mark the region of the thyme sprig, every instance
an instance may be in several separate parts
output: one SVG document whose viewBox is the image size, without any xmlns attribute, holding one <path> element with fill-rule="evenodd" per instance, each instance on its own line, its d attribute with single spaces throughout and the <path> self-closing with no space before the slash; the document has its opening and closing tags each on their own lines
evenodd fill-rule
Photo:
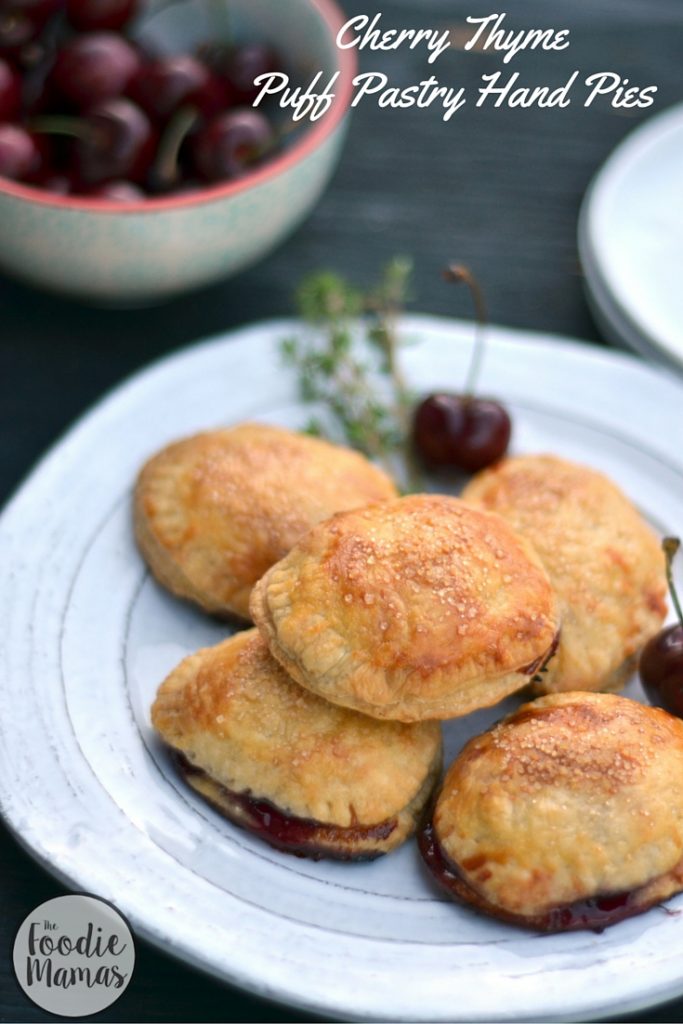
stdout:
<svg viewBox="0 0 683 1024">
<path fill-rule="evenodd" d="M 298 313 L 309 329 L 301 335 L 285 339 L 282 344 L 282 355 L 287 364 L 297 370 L 300 396 L 307 403 L 320 403 L 329 411 L 347 443 L 391 469 L 399 458 L 405 467 L 406 483 L 412 488 L 418 484 L 410 443 L 410 415 L 413 399 L 401 372 L 398 360 L 398 320 L 408 298 L 412 264 L 405 258 L 396 258 L 387 265 L 377 285 L 365 294 L 339 275 L 328 271 L 316 273 L 304 279 L 296 294 Z M 313 419 L 309 425 L 310 432 L 324 435 L 326 431 L 320 419 Z"/>
</svg>

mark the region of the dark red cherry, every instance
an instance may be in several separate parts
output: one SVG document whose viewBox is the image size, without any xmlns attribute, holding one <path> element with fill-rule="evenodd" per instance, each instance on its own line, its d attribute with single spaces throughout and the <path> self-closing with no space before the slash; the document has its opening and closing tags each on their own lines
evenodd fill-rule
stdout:
<svg viewBox="0 0 683 1024">
<path fill-rule="evenodd" d="M 187 102 L 195 108 L 204 120 L 209 120 L 235 106 L 234 95 L 228 82 L 210 71 L 205 81 L 194 90 L 187 98 Z"/>
<path fill-rule="evenodd" d="M 201 92 L 208 84 L 211 72 L 199 61 L 190 55 L 179 55 L 162 58 L 142 65 L 130 81 L 127 93 L 151 118 L 164 122 L 181 106 L 192 101 L 194 95 Z"/>
<path fill-rule="evenodd" d="M 507 450 L 511 434 L 511 420 L 505 409 L 497 402 L 476 397 L 448 394 L 435 394 L 426 398 L 415 410 L 413 425 L 413 439 L 417 451 L 425 463 L 431 468 L 453 468 L 468 472 L 476 472 L 501 458 Z"/>
<path fill-rule="evenodd" d="M 78 31 L 115 31 L 121 29 L 137 14 L 139 7 L 139 0 L 66 0 L 66 7 L 68 20 Z"/>
<path fill-rule="evenodd" d="M 10 0 L 7 6 L 24 15 L 38 28 L 42 28 L 48 20 L 64 8 L 64 0 Z"/>
<path fill-rule="evenodd" d="M 672 714 L 683 718 L 683 612 L 673 578 L 673 561 L 680 547 L 680 539 L 673 537 L 665 537 L 662 544 L 666 560 L 666 572 L 669 589 L 678 620 L 676 624 L 667 627 L 648 641 L 641 654 L 639 665 L 640 678 L 647 695 L 652 704 L 663 708 Z"/>
<path fill-rule="evenodd" d="M 75 176 L 80 188 L 90 189 L 111 181 L 124 180 L 136 183 L 143 181 L 154 158 L 157 142 L 157 135 L 145 113 L 125 97 L 105 101 L 91 108 L 83 119 L 82 128 L 74 148 Z"/>
<path fill-rule="evenodd" d="M 23 182 L 33 182 L 40 176 L 47 162 L 47 158 L 45 144 L 33 134 L 24 128 L 17 125 L 0 123 L 0 177 Z"/>
<path fill-rule="evenodd" d="M 273 131 L 268 121 L 256 111 L 247 109 L 238 109 L 218 116 L 197 132 L 192 141 L 193 160 L 197 173 L 205 182 L 216 182 L 237 178 L 249 172 L 272 146 L 274 141 Z"/>
<path fill-rule="evenodd" d="M 11 0 L 7 2 L 0 0 L 0 56 L 11 58 L 21 65 L 25 63 L 26 54 L 30 55 L 34 45 L 39 45 L 39 37 L 48 19 L 62 7 L 61 0 Z"/>
<path fill-rule="evenodd" d="M 227 78 L 235 92 L 237 102 L 251 105 L 259 93 L 261 87 L 254 84 L 256 78 L 265 74 L 269 74 L 278 70 L 278 60 L 273 50 L 263 44 L 253 43 L 234 48 L 229 56 L 225 72 Z"/>
<path fill-rule="evenodd" d="M 40 26 L 35 25 L 27 15 L 13 8 L 5 8 L 0 2 L 0 56 L 16 59 L 20 57 L 22 50 L 36 38 L 40 30 Z"/>
<path fill-rule="evenodd" d="M 122 203 L 139 202 L 146 198 L 145 193 L 136 185 L 130 182 L 124 181 L 113 181 L 100 186 L 87 194 L 91 197 L 101 199 L 116 203 Z"/>
<path fill-rule="evenodd" d="M 6 61 L 0 58 L 0 122 L 12 121 L 17 117 L 21 104 L 21 78 L 15 69 Z"/>
<path fill-rule="evenodd" d="M 237 47 L 221 43 L 213 43 L 200 47 L 198 52 L 200 57 L 209 68 L 230 86 L 230 105 L 251 105 L 258 94 L 260 87 L 254 85 L 255 79 L 261 75 L 270 73 L 279 69 L 279 62 L 276 54 L 270 47 L 255 43 Z"/>
<path fill-rule="evenodd" d="M 476 472 L 494 463 L 506 453 L 511 438 L 511 419 L 505 408 L 497 401 L 476 397 L 474 391 L 484 350 L 484 335 L 487 319 L 483 293 L 476 278 L 466 266 L 451 263 L 442 274 L 448 282 L 466 284 L 472 297 L 476 313 L 476 336 L 465 387 L 462 394 L 440 393 L 430 395 L 421 402 L 414 413 L 412 434 L 413 446 L 426 465 L 432 468 L 447 468 L 470 472 Z"/>
<path fill-rule="evenodd" d="M 76 36 L 57 53 L 53 74 L 54 81 L 63 95 L 78 107 L 82 109 L 105 100 L 122 95 L 142 62 L 138 52 L 120 36 L 110 32 L 99 32 Z"/>
<path fill-rule="evenodd" d="M 641 655 L 639 669 L 642 684 L 650 702 L 654 705 L 660 707 L 677 716 L 683 718 L 683 625 L 677 624 L 668 627 L 651 639 L 645 646 Z"/>
</svg>

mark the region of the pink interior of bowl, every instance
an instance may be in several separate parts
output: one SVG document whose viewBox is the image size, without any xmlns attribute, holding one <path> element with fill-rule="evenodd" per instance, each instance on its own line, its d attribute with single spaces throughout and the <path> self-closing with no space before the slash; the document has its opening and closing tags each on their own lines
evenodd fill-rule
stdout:
<svg viewBox="0 0 683 1024">
<path fill-rule="evenodd" d="M 12 181 L 0 179 L 0 192 L 36 203 L 56 207 L 107 214 L 138 213 L 187 207 L 232 196 L 277 176 L 312 152 L 333 133 L 347 112 L 351 99 L 357 62 L 354 49 L 337 49 L 339 78 L 337 95 L 328 112 L 286 150 L 268 162 L 261 168 L 241 179 L 190 194 L 163 198 L 152 197 L 128 203 L 110 203 L 86 197 L 62 196 Z M 309 0 L 310 5 L 317 10 L 328 28 L 331 37 L 335 38 L 345 22 L 344 16 L 333 0 Z"/>
</svg>

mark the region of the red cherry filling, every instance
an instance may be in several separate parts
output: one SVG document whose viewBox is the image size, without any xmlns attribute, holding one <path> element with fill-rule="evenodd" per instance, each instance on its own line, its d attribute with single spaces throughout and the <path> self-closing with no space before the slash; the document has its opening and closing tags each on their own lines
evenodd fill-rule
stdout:
<svg viewBox="0 0 683 1024">
<path fill-rule="evenodd" d="M 528 665 L 518 670 L 522 674 L 528 675 L 534 677 L 545 671 L 549 663 L 557 651 L 560 640 L 560 632 L 558 631 L 554 637 L 550 647 L 546 653 Z M 535 679 L 534 681 L 540 681 Z"/>
<path fill-rule="evenodd" d="M 341 827 L 288 815 L 267 801 L 254 798 L 248 793 L 238 793 L 230 790 L 211 779 L 204 771 L 191 764 L 184 755 L 174 751 L 176 764 L 188 783 L 233 823 L 255 834 L 279 850 L 315 860 L 325 857 L 341 860 L 371 860 L 381 855 L 384 850 L 373 848 L 373 843 L 380 843 L 389 837 L 398 825 L 395 818 L 368 827 L 356 826 Z"/>
<path fill-rule="evenodd" d="M 599 933 L 608 927 L 648 909 L 653 904 L 644 904 L 638 900 L 638 890 L 620 893 L 606 894 L 554 908 L 545 914 L 526 916 L 509 912 L 490 903 L 465 880 L 457 866 L 447 856 L 436 838 L 433 823 L 429 823 L 418 836 L 418 845 L 425 864 L 439 885 L 452 897 L 465 904 L 508 923 L 544 933 L 552 933 L 581 930 L 590 930 Z"/>
</svg>

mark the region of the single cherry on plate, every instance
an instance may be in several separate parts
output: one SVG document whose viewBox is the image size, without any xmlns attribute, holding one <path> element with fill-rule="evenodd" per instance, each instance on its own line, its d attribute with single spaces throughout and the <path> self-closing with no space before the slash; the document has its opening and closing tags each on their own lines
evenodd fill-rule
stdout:
<svg viewBox="0 0 683 1024">
<path fill-rule="evenodd" d="M 475 397 L 474 390 L 483 352 L 486 311 L 482 293 L 478 283 L 468 268 L 458 265 L 450 265 L 444 273 L 445 280 L 455 283 L 465 283 L 472 294 L 477 315 L 477 336 L 465 391 L 461 394 L 443 392 L 429 395 L 416 408 L 413 419 L 413 443 L 418 454 L 427 466 L 434 469 L 454 469 L 467 472 L 476 472 L 494 463 L 504 456 L 509 446 L 512 426 L 509 414 L 501 403 L 492 399 Z"/>
<path fill-rule="evenodd" d="M 665 628 L 647 642 L 641 654 L 639 668 L 642 685 L 651 703 L 683 719 L 683 612 L 673 579 L 673 561 L 680 546 L 680 539 L 667 536 L 662 543 L 666 558 L 666 573 L 672 600 L 679 622 Z"/>
<path fill-rule="evenodd" d="M 414 415 L 414 436 L 417 449 L 425 463 L 435 469 L 451 467 L 468 472 L 476 472 L 497 461 L 506 453 L 511 433 L 511 423 L 508 414 L 498 402 L 460 395 L 446 393 L 430 395 L 418 406 Z"/>
</svg>

